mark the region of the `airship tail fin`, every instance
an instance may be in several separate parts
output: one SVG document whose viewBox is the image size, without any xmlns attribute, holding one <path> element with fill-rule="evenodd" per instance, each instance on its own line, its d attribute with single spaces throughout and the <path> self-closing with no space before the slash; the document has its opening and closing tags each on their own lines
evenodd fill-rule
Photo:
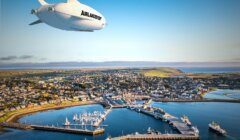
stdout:
<svg viewBox="0 0 240 140">
<path fill-rule="evenodd" d="M 30 25 L 35 25 L 43 22 L 40 20 L 36 20 L 38 21 L 35 21 L 29 24 Z"/>
<path fill-rule="evenodd" d="M 38 0 L 41 5 L 47 5 L 48 3 L 44 0 Z"/>
</svg>

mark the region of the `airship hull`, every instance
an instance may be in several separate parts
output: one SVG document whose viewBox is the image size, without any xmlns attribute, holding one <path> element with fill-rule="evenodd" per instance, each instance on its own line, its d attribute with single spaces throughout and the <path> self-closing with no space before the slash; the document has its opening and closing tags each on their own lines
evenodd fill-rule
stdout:
<svg viewBox="0 0 240 140">
<path fill-rule="evenodd" d="M 105 27 L 106 22 L 105 19 L 100 13 L 93 9 L 87 6 L 80 3 L 59 3 L 59 4 L 52 5 L 54 4 L 48 4 L 44 5 L 37 9 L 35 13 L 34 14 L 43 22 L 53 27 L 64 30 L 75 31 L 90 31 L 99 30 Z M 84 14 L 89 13 L 88 15 L 84 15 Z"/>
</svg>

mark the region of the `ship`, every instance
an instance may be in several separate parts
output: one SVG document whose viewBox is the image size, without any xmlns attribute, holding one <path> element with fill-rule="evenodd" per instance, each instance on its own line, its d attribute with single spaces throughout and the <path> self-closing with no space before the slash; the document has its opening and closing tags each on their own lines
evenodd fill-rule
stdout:
<svg viewBox="0 0 240 140">
<path fill-rule="evenodd" d="M 191 126 L 192 125 L 189 119 L 186 115 L 183 115 L 183 117 L 181 117 L 182 122 L 183 122 L 189 126 Z"/>
<path fill-rule="evenodd" d="M 225 136 L 227 133 L 225 130 L 220 127 L 220 125 L 215 122 L 213 122 L 209 124 L 209 129 L 212 130 L 217 133 Z"/>
</svg>

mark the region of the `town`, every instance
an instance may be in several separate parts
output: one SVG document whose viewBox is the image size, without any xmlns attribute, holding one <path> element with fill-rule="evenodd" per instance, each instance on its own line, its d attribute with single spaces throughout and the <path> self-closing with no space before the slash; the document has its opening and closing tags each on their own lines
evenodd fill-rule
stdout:
<svg viewBox="0 0 240 140">
<path fill-rule="evenodd" d="M 143 69 L 85 69 L 81 70 L 57 70 L 47 71 L 43 70 L 37 73 L 31 72 L 9 76 L 1 76 L 0 85 L 0 118 L 10 112 L 23 109 L 50 104 L 58 105 L 64 102 L 83 102 L 87 101 L 104 102 L 111 102 L 111 104 L 121 105 L 123 102 L 125 103 L 137 100 L 146 100 L 151 98 L 155 101 L 203 101 L 204 99 L 202 95 L 207 92 L 216 88 L 221 89 L 225 88 L 230 89 L 240 89 L 240 76 L 233 75 L 229 74 L 225 76 L 226 74 L 216 76 L 216 75 L 209 77 L 190 76 L 183 73 L 167 77 L 150 76 L 146 76 Z"/>
</svg>

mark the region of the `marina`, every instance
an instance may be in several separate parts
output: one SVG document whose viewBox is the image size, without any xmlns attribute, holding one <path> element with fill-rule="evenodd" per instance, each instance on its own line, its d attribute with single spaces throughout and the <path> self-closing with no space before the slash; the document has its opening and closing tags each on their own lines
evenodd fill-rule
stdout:
<svg viewBox="0 0 240 140">
<path fill-rule="evenodd" d="M 149 135 L 147 131 L 148 127 L 151 127 L 157 133 L 151 134 L 160 139 L 160 137 L 168 136 L 169 139 L 173 139 L 172 136 L 177 136 L 188 137 L 188 135 L 184 135 L 179 133 L 177 129 L 176 129 L 165 120 L 165 121 L 160 118 L 157 119 L 153 116 L 148 115 L 143 113 L 139 113 L 132 108 L 127 108 L 112 109 L 112 110 L 101 125 L 98 126 L 105 129 L 104 133 L 99 135 L 95 135 L 85 134 L 73 133 L 73 135 L 68 132 L 55 131 L 45 130 L 50 132 L 48 133 L 44 133 L 44 130 L 37 131 L 35 129 L 21 130 L 12 130 L 11 128 L 12 133 L 7 133 L 1 136 L 0 137 L 2 140 L 6 136 L 10 136 L 9 140 L 14 139 L 13 134 L 19 132 L 23 135 L 23 139 L 29 139 L 27 134 L 31 134 L 33 130 L 37 134 L 36 137 L 41 139 L 46 134 L 56 137 L 60 140 L 70 136 L 72 140 L 79 139 L 84 139 L 93 140 L 94 138 L 101 139 L 106 139 L 110 133 L 112 138 L 131 135 L 135 135 L 137 131 L 141 135 L 145 136 Z M 180 117 L 184 114 L 190 118 L 191 123 L 197 126 L 200 131 L 199 135 L 200 139 L 212 139 L 215 137 L 221 138 L 221 136 L 208 129 L 208 124 L 213 120 L 219 122 L 222 126 L 228 130 L 228 134 L 237 137 L 239 134 L 235 124 L 230 123 L 234 130 L 230 129 L 227 123 L 218 120 L 223 119 L 221 115 L 215 118 L 208 118 L 209 111 L 219 115 L 223 111 L 218 109 L 214 110 L 206 109 L 206 105 L 211 104 L 214 108 L 221 106 L 223 103 L 160 103 L 152 102 L 151 107 L 159 110 L 154 112 L 156 113 L 163 114 L 159 112 L 166 112 L 166 118 L 172 118 L 168 115 L 174 116 L 181 121 Z M 62 127 L 65 122 L 67 117 L 70 123 L 69 128 L 74 129 L 85 129 L 85 126 L 82 126 L 73 120 L 74 115 L 76 114 L 80 115 L 86 113 L 94 113 L 94 111 L 98 111 L 103 113 L 106 110 L 100 105 L 87 105 L 85 106 L 78 106 L 59 110 L 49 111 L 38 113 L 21 118 L 19 122 L 23 124 L 26 122 L 29 124 L 34 124 L 42 126 L 47 126 L 51 127 L 53 123 L 53 125 L 57 127 Z M 236 118 L 237 113 L 236 107 L 239 105 L 232 103 L 228 104 L 224 104 L 224 108 L 235 108 L 236 112 L 231 112 L 232 117 Z M 199 115 L 199 113 L 197 112 L 201 112 L 203 117 L 208 119 L 204 122 L 204 118 L 194 117 Z M 92 131 L 96 127 L 86 125 L 87 129 Z M 175 108 L 184 108 L 180 113 L 174 109 Z M 184 110 L 188 109 L 191 113 Z M 57 114 L 65 114 L 60 116 Z M 53 132 L 61 132 L 59 133 L 51 133 Z M 190 113 L 196 114 L 194 116 Z M 192 138 L 196 136 L 191 135 Z M 146 111 L 150 111 L 147 108 Z M 237 125 L 238 122 L 235 121 Z M 147 137 L 154 138 L 149 136 Z M 68 112 L 67 114 L 64 112 Z M 191 109 L 194 108 L 195 110 Z M 105 125 L 107 126 L 100 126 Z"/>
<path fill-rule="evenodd" d="M 112 110 L 112 106 L 110 103 L 110 108 L 103 111 L 104 112 L 98 111 L 94 111 L 91 113 L 83 113 L 78 115 L 77 113 L 74 114 L 72 120 L 76 123 L 71 123 L 66 116 L 65 122 L 62 124 L 62 128 L 61 126 L 47 125 L 34 125 L 30 124 L 29 127 L 33 129 L 51 131 L 52 131 L 81 134 L 94 135 L 105 133 L 104 132 L 104 128 L 100 128 L 103 127 L 107 127 L 107 125 L 101 125 L 104 120 L 105 120 L 107 116 Z M 155 119 L 159 119 L 166 122 L 170 125 L 180 133 L 179 135 L 195 136 L 197 139 L 199 136 L 199 132 L 197 128 L 188 124 L 192 124 L 189 120 L 185 115 L 184 118 L 180 119 L 167 113 L 162 109 L 160 108 L 154 107 L 150 107 L 152 100 L 150 99 L 148 100 L 142 104 L 138 104 L 130 105 L 128 109 L 137 111 L 137 112 L 145 114 L 154 117 Z M 87 126 L 93 127 L 96 129 L 88 130 Z M 81 126 L 81 128 L 73 128 L 69 126 Z"/>
<path fill-rule="evenodd" d="M 67 117 L 65 122 L 64 125 L 65 126 L 75 125 L 83 126 L 87 126 L 85 125 L 97 127 L 102 126 L 108 126 L 106 125 L 101 125 L 102 122 L 106 119 L 107 115 L 111 112 L 112 108 L 105 110 L 103 113 L 98 111 L 94 111 L 93 113 L 85 113 L 77 115 L 78 114 L 74 114 L 73 119 L 73 121 L 77 123 L 78 124 L 72 124 L 68 121 Z"/>
</svg>

